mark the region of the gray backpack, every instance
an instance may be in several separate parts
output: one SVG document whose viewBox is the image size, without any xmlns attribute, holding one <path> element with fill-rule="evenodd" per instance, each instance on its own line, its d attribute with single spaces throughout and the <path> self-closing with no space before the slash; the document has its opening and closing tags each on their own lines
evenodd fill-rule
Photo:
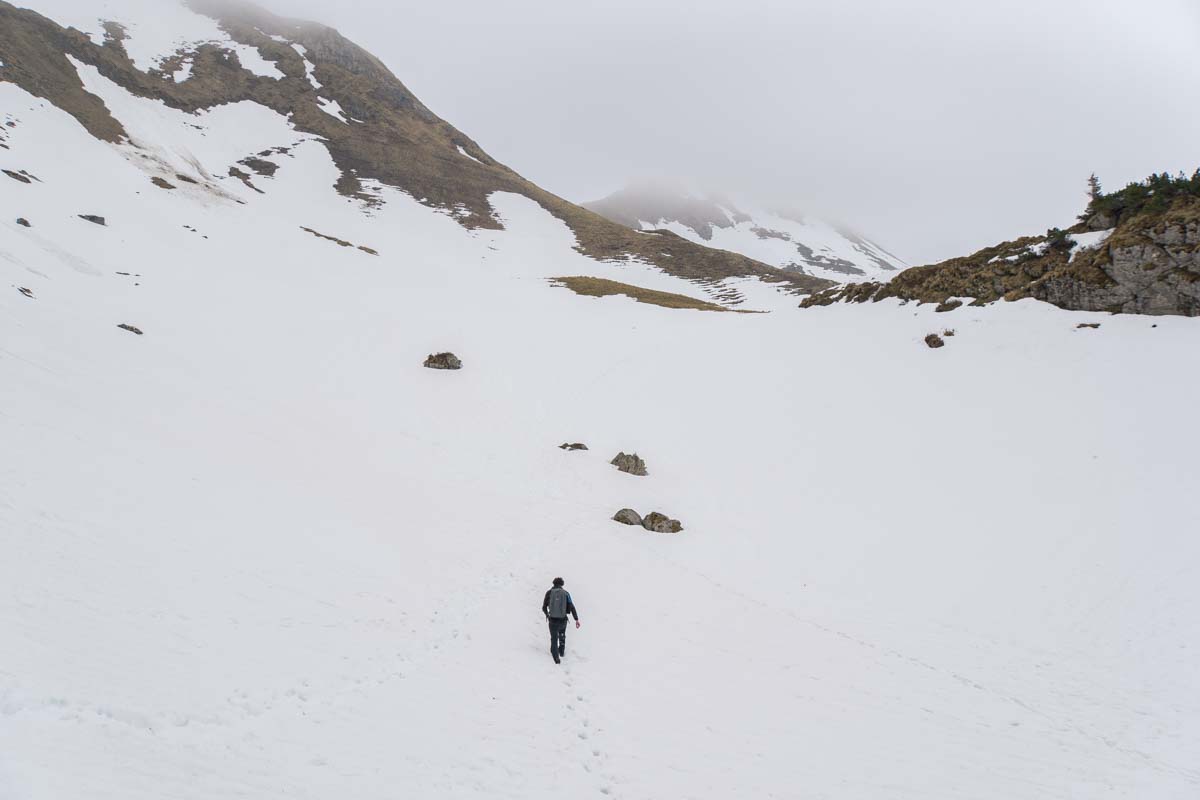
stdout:
<svg viewBox="0 0 1200 800">
<path fill-rule="evenodd" d="M 569 593 L 563 587 L 555 587 L 550 590 L 549 596 L 548 615 L 552 618 L 566 618 L 568 614 L 568 605 L 570 601 Z"/>
</svg>

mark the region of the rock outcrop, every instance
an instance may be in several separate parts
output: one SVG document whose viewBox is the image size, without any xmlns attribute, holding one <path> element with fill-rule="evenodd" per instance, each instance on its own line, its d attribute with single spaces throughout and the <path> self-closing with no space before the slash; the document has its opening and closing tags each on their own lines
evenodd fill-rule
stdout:
<svg viewBox="0 0 1200 800">
<path fill-rule="evenodd" d="M 137 327 L 129 324 L 122 323 L 117 326 L 119 328 L 135 334 L 139 336 L 143 335 L 143 331 Z"/>
<path fill-rule="evenodd" d="M 941 336 L 935 333 L 929 333 L 924 339 L 925 344 L 931 349 L 935 349 L 943 347 L 945 343 Z"/>
<path fill-rule="evenodd" d="M 683 526 L 679 521 L 659 512 L 655 511 L 645 516 L 642 521 L 642 527 L 649 531 L 659 533 L 677 533 L 683 531 Z"/>
<path fill-rule="evenodd" d="M 454 354 L 450 352 L 441 352 L 443 353 L 431 354 L 425 361 L 423 366 L 430 369 L 449 370 L 457 370 L 461 369 L 463 365 L 461 360 Z"/>
<path fill-rule="evenodd" d="M 659 512 L 655 511 L 643 517 L 633 509 L 625 508 L 617 512 L 612 519 L 623 524 L 631 526 L 639 526 L 650 532 L 659 533 L 677 533 L 683 531 L 683 527 L 680 521 Z"/>
<path fill-rule="evenodd" d="M 643 526 L 643 521 L 642 516 L 632 509 L 626 508 L 620 510 L 614 515 L 613 520 L 626 525 L 635 526 Z"/>
<path fill-rule="evenodd" d="M 1100 211 L 1066 232 L 1067 238 L 1052 240 L 1050 236 L 1026 237 L 981 250 L 973 255 L 904 271 L 889 283 L 850 284 L 813 295 L 801 304 L 803 308 L 834 303 L 876 301 L 892 297 L 924 303 L 947 304 L 951 297 L 973 297 L 975 306 L 1002 300 L 1033 298 L 1067 309 L 1102 312 L 1200 316 L 1200 196 L 1179 195 L 1163 208 L 1144 208 L 1118 215 Z M 1097 226 L 1116 221 L 1108 237 L 1089 248 L 1070 237 L 1094 236 Z"/>
<path fill-rule="evenodd" d="M 79 218 L 88 222 L 101 226 L 106 226 L 106 220 L 104 217 L 90 214 L 79 214 Z"/>
<path fill-rule="evenodd" d="M 564 443 L 559 446 L 561 449 L 569 451 L 586 451 L 589 449 L 586 444 L 575 442 L 577 443 Z"/>
<path fill-rule="evenodd" d="M 617 467 L 619 471 L 638 476 L 647 476 L 648 474 L 645 461 L 635 453 L 630 455 L 622 452 L 612 459 L 611 464 Z"/>
</svg>

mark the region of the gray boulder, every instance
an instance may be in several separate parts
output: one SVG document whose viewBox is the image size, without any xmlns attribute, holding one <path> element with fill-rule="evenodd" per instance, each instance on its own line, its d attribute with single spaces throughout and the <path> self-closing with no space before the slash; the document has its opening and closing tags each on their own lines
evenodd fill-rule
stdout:
<svg viewBox="0 0 1200 800">
<path fill-rule="evenodd" d="M 669 518 L 668 516 L 659 512 L 651 512 L 641 522 L 643 528 L 649 531 L 659 533 L 677 533 L 683 530 L 682 524 L 677 520 Z"/>
<path fill-rule="evenodd" d="M 644 523 L 642 517 L 636 511 L 626 508 L 619 511 L 614 515 L 613 520 L 626 525 L 635 526 L 642 526 Z"/>
<path fill-rule="evenodd" d="M 928 347 L 935 349 L 943 347 L 945 343 L 941 336 L 935 333 L 931 333 L 926 336 L 924 340 Z"/>
<path fill-rule="evenodd" d="M 1098 212 L 1090 217 L 1085 224 L 1089 231 L 1098 231 L 1112 229 L 1116 224 L 1116 218 L 1109 214 L 1104 212 Z"/>
<path fill-rule="evenodd" d="M 101 216 L 86 214 L 80 214 L 79 218 L 94 224 L 101 226 L 106 226 L 106 219 Z"/>
<path fill-rule="evenodd" d="M 645 461 L 636 454 L 627 454 L 621 451 L 610 463 L 617 467 L 620 471 L 637 476 L 647 476 L 648 474 Z"/>
<path fill-rule="evenodd" d="M 460 359 L 452 353 L 448 352 L 431 354 L 424 363 L 424 367 L 432 369 L 451 370 L 457 370 L 461 369 L 463 365 Z"/>
<path fill-rule="evenodd" d="M 586 451 L 589 449 L 586 444 L 575 442 L 577 443 L 564 443 L 560 445 L 560 449 L 571 451 Z"/>
</svg>

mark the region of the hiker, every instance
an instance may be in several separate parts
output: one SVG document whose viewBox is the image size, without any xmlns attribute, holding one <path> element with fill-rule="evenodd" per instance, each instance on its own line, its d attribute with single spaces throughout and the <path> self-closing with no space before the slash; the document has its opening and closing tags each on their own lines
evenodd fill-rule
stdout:
<svg viewBox="0 0 1200 800">
<path fill-rule="evenodd" d="M 543 603 L 542 610 L 548 621 L 551 640 L 550 650 L 555 663 L 560 663 L 561 658 L 565 656 L 565 640 L 568 621 L 568 614 L 574 617 L 576 629 L 580 627 L 578 615 L 570 594 L 564 588 L 564 580 L 560 577 L 553 579 L 553 587 L 546 592 Z"/>
</svg>

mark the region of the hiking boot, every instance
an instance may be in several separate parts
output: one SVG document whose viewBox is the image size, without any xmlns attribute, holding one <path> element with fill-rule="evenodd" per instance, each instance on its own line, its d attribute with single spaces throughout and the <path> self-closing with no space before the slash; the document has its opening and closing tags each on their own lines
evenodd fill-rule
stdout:
<svg viewBox="0 0 1200 800">
<path fill-rule="evenodd" d="M 557 664 L 560 663 L 560 657 L 558 652 L 552 650 L 551 653 L 555 663 Z"/>
</svg>

